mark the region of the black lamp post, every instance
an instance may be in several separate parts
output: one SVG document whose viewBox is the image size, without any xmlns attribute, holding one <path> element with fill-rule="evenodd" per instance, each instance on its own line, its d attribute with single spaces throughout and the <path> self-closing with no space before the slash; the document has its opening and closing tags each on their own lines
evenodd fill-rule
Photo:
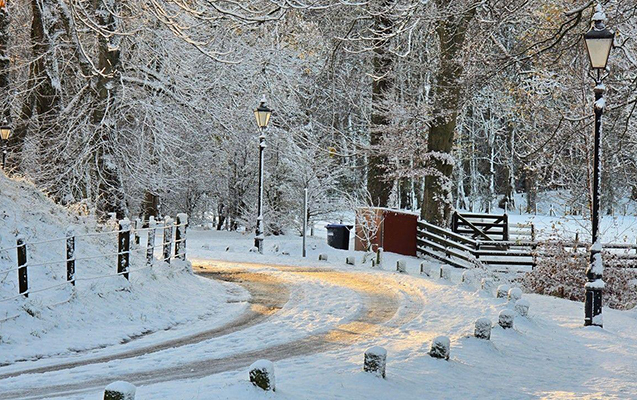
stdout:
<svg viewBox="0 0 637 400">
<path fill-rule="evenodd" d="M 259 253 L 263 254 L 264 227 L 263 222 L 263 205 L 264 163 L 265 137 L 264 132 L 268 125 L 272 112 L 266 105 L 265 95 L 259 105 L 254 111 L 255 118 L 260 129 L 259 144 L 259 170 L 258 193 L 258 203 L 256 231 L 254 246 L 258 249 Z"/>
<path fill-rule="evenodd" d="M 3 142 L 2 168 L 4 171 L 6 163 L 7 147 L 7 142 L 11 134 L 11 127 L 9 123 L 5 117 L 0 128 L 0 136 Z"/>
<path fill-rule="evenodd" d="M 590 261 L 586 273 L 588 281 L 585 286 L 585 326 L 603 326 L 602 311 L 602 295 L 605 284 L 603 278 L 602 246 L 599 232 L 600 218 L 599 212 L 601 175 L 601 149 L 602 117 L 605 106 L 604 94 L 605 88 L 603 81 L 608 75 L 606 68 L 615 33 L 605 28 L 606 17 L 601 4 L 597 4 L 592 20 L 592 27 L 584 36 L 586 47 L 591 65 L 596 74 L 592 76 L 595 81 L 594 91 L 595 95 L 594 112 L 595 116 L 594 135 L 594 164 L 592 222 L 592 244 L 590 254 Z"/>
</svg>

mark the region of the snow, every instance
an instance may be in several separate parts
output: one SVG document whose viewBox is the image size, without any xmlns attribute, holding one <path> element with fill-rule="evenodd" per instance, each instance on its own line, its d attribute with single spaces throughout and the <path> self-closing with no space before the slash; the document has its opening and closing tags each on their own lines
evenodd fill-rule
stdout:
<svg viewBox="0 0 637 400">
<path fill-rule="evenodd" d="M 595 109 L 598 110 L 604 110 L 606 105 L 606 101 L 603 97 L 595 101 L 594 106 Z"/>
<path fill-rule="evenodd" d="M 501 315 L 515 316 L 506 301 L 479 287 L 479 279 L 461 283 L 462 270 L 450 270 L 450 281 L 420 273 L 422 260 L 384 252 L 387 266 L 405 260 L 406 274 L 370 267 L 371 256 L 355 266 L 343 264 L 347 257 L 363 258 L 360 252 L 331 249 L 326 244 L 326 231 L 317 230 L 317 236 L 308 238 L 308 257 L 301 258 L 301 236 L 265 237 L 263 255 L 248 252 L 254 240 L 252 234 L 206 230 L 190 227 L 187 250 L 196 272 L 211 269 L 245 271 L 269 277 L 288 292 L 282 307 L 255 324 L 196 342 L 132 357 L 78 366 L 70 370 L 7 376 L 29 368 L 49 366 L 113 355 L 220 327 L 239 317 L 251 305 L 246 290 L 237 283 L 222 283 L 195 276 L 179 267 L 158 264 L 154 276 L 131 273 L 132 282 L 97 282 L 91 289 L 78 282 L 77 297 L 64 305 L 48 308 L 47 297 L 29 299 L 26 303 L 37 318 L 22 311 L 18 319 L 0 322 L 2 356 L 8 365 L 0 367 L 0 396 L 27 388 L 37 394 L 53 384 L 69 386 L 101 379 L 113 381 L 123 377 L 137 385 L 138 399 L 291 399 L 447 398 L 632 398 L 637 391 L 634 376 L 637 364 L 637 310 L 619 311 L 604 308 L 605 328 L 584 329 L 582 303 L 528 293 L 514 304 L 517 314 L 522 316 L 518 306 L 533 303 L 533 312 L 525 318 L 516 318 L 515 330 L 493 329 L 490 342 L 473 338 L 480 318 L 487 327 Z M 263 392 L 249 383 L 249 364 L 265 356 L 276 363 L 276 394 Z M 365 351 L 378 345 L 387 350 L 386 380 L 362 372 L 361 363 Z M 443 335 L 455 346 L 448 363 L 429 358 L 427 345 Z M 83 391 L 46 397 L 69 400 L 99 398 L 106 384 L 100 387 L 86 386 Z M 37 226 L 49 237 L 63 237 L 66 224 L 61 217 Z M 356 320 L 374 310 L 370 301 L 376 296 L 381 299 L 376 306 L 386 318 L 367 325 Z M 313 352 L 286 353 L 283 349 L 297 348 L 307 340 Z M 161 383 L 161 378 L 176 370 L 184 373 Z M 135 383 L 142 376 L 157 377 L 158 381 Z M 47 214 L 40 205 L 33 208 L 38 218 Z M 2 230 L 2 241 L 10 244 L 14 241 Z M 425 266 L 437 271 L 441 265 L 429 261 Z M 318 262 L 318 254 L 329 255 L 329 262 Z M 106 263 L 94 266 L 107 272 L 111 265 Z M 150 333 L 138 337 L 133 333 L 151 329 Z M 96 241 L 90 251 L 109 241 Z M 41 258 L 40 249 L 32 251 L 35 259 Z M 594 378 L 581 372 L 595 370 Z M 35 327 L 39 339 L 28 333 Z M 365 291 L 355 286 L 367 282 Z M 25 214 L 25 225 L 34 219 Z M 57 325 L 42 322 L 57 319 Z M 70 317 L 84 310 L 80 318 Z M 21 312 L 17 305 L 9 311 Z M 245 357 L 244 363 L 231 364 Z M 87 229 L 77 225 L 78 233 Z M 16 362 L 21 357 L 31 361 Z"/>
<path fill-rule="evenodd" d="M 530 302 L 526 299 L 520 299 L 515 302 L 515 307 L 514 305 L 515 312 L 524 317 L 528 316 L 528 312 L 530 307 Z"/>
<path fill-rule="evenodd" d="M 603 290 L 605 287 L 605 282 L 601 279 L 597 279 L 592 282 L 588 282 L 585 284 L 585 288 L 598 289 Z"/>
<path fill-rule="evenodd" d="M 136 388 L 135 386 L 127 382 L 123 381 L 116 381 L 106 386 L 105 391 L 119 392 L 123 396 L 123 400 L 133 399 L 135 398 Z"/>
</svg>

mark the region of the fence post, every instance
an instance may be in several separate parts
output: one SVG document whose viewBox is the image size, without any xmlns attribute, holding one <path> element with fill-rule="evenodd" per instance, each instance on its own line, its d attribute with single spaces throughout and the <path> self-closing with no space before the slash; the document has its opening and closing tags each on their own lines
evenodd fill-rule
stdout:
<svg viewBox="0 0 637 400">
<path fill-rule="evenodd" d="M 139 229 L 141 229 L 142 226 L 140 218 L 135 218 L 134 225 L 134 244 L 136 245 L 136 249 L 140 244 L 140 240 Z"/>
<path fill-rule="evenodd" d="M 68 227 L 66 233 L 66 255 L 67 277 L 67 282 L 68 282 L 75 286 L 75 235 L 73 227 Z"/>
<path fill-rule="evenodd" d="M 146 252 L 147 264 L 148 266 L 152 265 L 154 258 L 154 251 L 156 231 L 156 222 L 154 216 L 150 216 L 148 224 L 149 231 L 148 229 L 147 248 Z"/>
<path fill-rule="evenodd" d="M 509 222 L 507 210 L 505 209 L 503 220 L 504 225 L 503 226 L 503 240 L 505 241 L 509 241 L 509 225 L 508 220 Z"/>
<path fill-rule="evenodd" d="M 128 274 L 129 266 L 130 244 L 130 236 L 131 224 L 129 218 L 125 218 L 119 221 L 118 249 L 118 265 L 117 270 L 118 274 L 122 274 L 128 281 L 129 278 L 129 272 Z"/>
<path fill-rule="evenodd" d="M 163 243 L 163 261 L 170 264 L 171 254 L 172 237 L 173 219 L 167 216 L 164 219 Z"/>
<path fill-rule="evenodd" d="M 176 259 L 186 260 L 186 241 L 187 233 L 186 233 L 188 222 L 188 215 L 185 213 L 179 213 L 176 217 L 175 247 L 174 251 Z"/>
<path fill-rule="evenodd" d="M 19 293 L 25 295 L 23 296 L 28 297 L 28 286 L 27 263 L 27 252 L 25 240 L 21 237 L 17 237 L 17 251 L 18 271 Z"/>
<path fill-rule="evenodd" d="M 534 241 L 536 240 L 536 236 L 535 227 L 533 223 L 531 225 L 531 240 Z"/>
</svg>

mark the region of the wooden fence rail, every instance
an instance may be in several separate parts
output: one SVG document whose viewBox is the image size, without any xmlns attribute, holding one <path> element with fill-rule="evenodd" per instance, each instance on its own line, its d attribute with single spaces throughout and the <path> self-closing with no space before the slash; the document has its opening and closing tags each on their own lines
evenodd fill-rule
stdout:
<svg viewBox="0 0 637 400">
<path fill-rule="evenodd" d="M 530 241 L 521 239 L 515 240 L 481 240 L 465 236 L 459 233 L 422 221 L 418 221 L 417 230 L 417 252 L 458 268 L 472 268 L 479 264 L 499 267 L 506 266 L 535 268 L 538 256 L 550 256 L 548 252 L 541 248 L 545 245 L 550 245 L 550 242 L 543 242 L 535 240 L 535 233 L 533 228 Z M 621 243 L 607 243 L 602 245 L 603 249 L 608 253 L 625 260 L 637 260 L 637 244 Z M 560 242 L 564 248 L 577 254 L 579 250 L 586 250 L 590 247 L 590 243 L 576 241 Z M 477 234 L 476 236 L 485 236 Z"/>
<path fill-rule="evenodd" d="M 186 261 L 186 243 L 188 220 L 187 214 L 182 213 L 177 216 L 176 224 L 170 217 L 165 217 L 163 226 L 164 240 L 160 245 L 155 246 L 155 240 L 157 224 L 152 216 L 148 222 L 148 228 L 141 229 L 141 221 L 135 221 L 135 230 L 131 229 L 131 222 L 127 219 L 121 220 L 117 231 L 104 232 L 81 235 L 76 235 L 72 228 L 67 229 L 65 237 L 28 243 L 23 237 L 17 237 L 17 246 L 6 249 L 0 249 L 0 252 L 16 249 L 17 255 L 17 268 L 0 271 L 5 273 L 17 270 L 18 278 L 18 296 L 0 299 L 0 303 L 22 297 L 27 298 L 30 293 L 36 293 L 29 288 L 28 267 L 59 264 L 66 264 L 66 282 L 75 287 L 77 279 L 76 274 L 76 262 L 117 256 L 116 273 L 97 277 L 88 277 L 80 280 L 100 279 L 120 275 L 129 280 L 130 264 L 131 245 L 131 234 L 133 230 L 134 238 L 133 243 L 139 245 L 139 234 L 145 230 L 149 232 L 146 249 L 141 249 L 146 252 L 146 267 L 133 270 L 137 271 L 152 267 L 154 259 L 155 248 L 162 248 L 162 261 L 170 264 L 171 257 Z M 80 258 L 76 258 L 76 242 L 77 238 L 109 234 L 118 233 L 117 253 L 103 254 Z M 29 245 L 48 243 L 48 242 L 64 241 L 65 245 L 65 259 L 53 260 L 29 265 L 27 249 Z M 62 286 L 58 284 L 50 287 L 36 290 L 40 292 L 56 288 Z M 172 233 L 173 229 L 177 230 L 174 239 Z M 171 256 L 171 249 L 174 245 L 174 254 Z"/>
</svg>

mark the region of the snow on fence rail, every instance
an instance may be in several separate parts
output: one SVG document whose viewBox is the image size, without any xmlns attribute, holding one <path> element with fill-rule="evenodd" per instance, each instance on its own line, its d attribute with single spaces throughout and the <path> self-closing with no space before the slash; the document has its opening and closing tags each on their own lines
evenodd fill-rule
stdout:
<svg viewBox="0 0 637 400">
<path fill-rule="evenodd" d="M 31 294 L 42 292 L 64 286 L 69 284 L 75 286 L 77 281 L 87 281 L 123 275 L 128 281 L 129 273 L 143 270 L 152 267 L 156 247 L 162 249 L 162 260 L 170 265 L 171 258 L 186 260 L 186 231 L 188 224 L 187 214 L 182 213 L 177 215 L 176 221 L 167 216 L 159 226 L 152 216 L 148 222 L 148 228 L 141 228 L 142 220 L 136 219 L 134 229 L 127 217 L 119 222 L 119 229 L 115 231 L 101 232 L 76 235 L 72 228 L 67 229 L 66 237 L 29 242 L 19 236 L 16 241 L 16 246 L 1 248 L 0 252 L 17 251 L 17 267 L 8 269 L 0 270 L 0 274 L 6 274 L 17 271 L 19 295 L 0 299 L 0 303 L 23 297 L 27 298 Z M 66 282 L 32 291 L 29 287 L 28 272 L 29 268 L 32 268 L 57 264 L 66 264 Z M 80 257 L 75 257 L 76 239 L 108 235 L 118 233 L 118 252 L 102 253 L 94 256 Z M 116 273 L 79 278 L 75 277 L 77 261 L 85 261 L 105 258 L 117 256 Z M 51 243 L 56 242 L 65 242 L 65 258 L 37 263 L 28 263 L 28 246 Z M 130 253 L 145 251 L 146 259 L 146 267 L 130 270 Z M 145 248 L 131 249 L 131 232 L 134 236 L 134 243 L 138 245 L 141 232 L 147 232 L 147 244 Z M 156 230 L 162 230 L 164 240 L 159 244 L 155 245 Z M 170 253 L 174 244 L 174 253 Z M 173 229 L 175 233 L 173 238 Z"/>
</svg>

